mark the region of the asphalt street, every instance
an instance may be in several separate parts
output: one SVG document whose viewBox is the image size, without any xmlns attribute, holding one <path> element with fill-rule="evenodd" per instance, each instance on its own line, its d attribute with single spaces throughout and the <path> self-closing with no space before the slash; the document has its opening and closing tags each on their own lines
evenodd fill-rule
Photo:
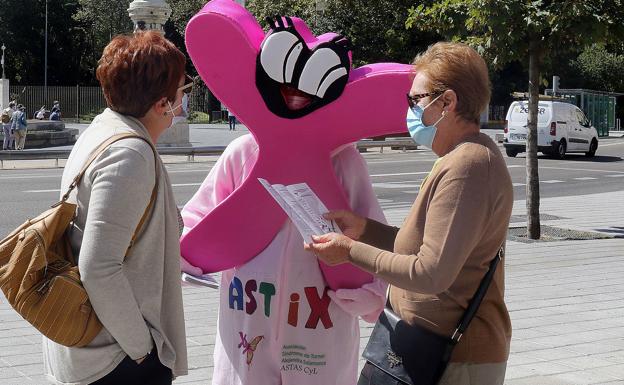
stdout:
<svg viewBox="0 0 624 385">
<path fill-rule="evenodd" d="M 570 155 L 564 160 L 556 160 L 543 156 L 539 157 L 540 177 L 540 193 L 542 197 L 574 196 L 624 190 L 624 138 L 602 139 L 596 157 L 587 159 L 584 155 Z M 62 169 L 57 168 L 0 170 L 0 238 L 27 219 L 45 210 L 58 199 Z M 420 183 L 431 168 L 436 158 L 433 153 L 427 150 L 420 150 L 404 152 L 386 150 L 383 154 L 373 149 L 363 155 L 367 162 L 375 191 L 384 209 L 409 207 L 417 195 Z M 206 157 L 195 162 L 171 163 L 167 165 L 178 204 L 183 206 L 197 189 L 217 159 L 216 157 Z M 506 158 L 514 186 L 515 200 L 524 200 L 526 195 L 526 176 L 525 159 L 521 153 L 517 158 Z"/>
</svg>

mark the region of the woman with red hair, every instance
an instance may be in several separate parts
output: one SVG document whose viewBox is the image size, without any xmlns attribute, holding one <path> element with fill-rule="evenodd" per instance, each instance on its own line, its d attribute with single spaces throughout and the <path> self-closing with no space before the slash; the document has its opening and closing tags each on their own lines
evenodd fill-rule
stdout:
<svg viewBox="0 0 624 385">
<path fill-rule="evenodd" d="M 52 381 L 61 384 L 171 384 L 174 377 L 187 374 L 187 355 L 180 275 L 179 216 L 167 172 L 160 158 L 153 148 L 159 137 L 182 112 L 185 99 L 192 86 L 185 74 L 186 58 L 176 47 L 157 32 L 138 32 L 132 36 L 116 36 L 104 50 L 96 72 L 109 108 L 96 117 L 74 146 L 64 171 L 61 190 L 66 191 L 87 160 L 99 146 L 115 135 L 128 133 L 134 136 L 117 141 L 101 153 L 89 167 L 70 200 L 77 204 L 76 217 L 69 231 L 70 242 L 77 259 L 82 282 L 103 328 L 91 343 L 82 348 L 62 346 L 44 337 L 43 348 L 46 377 Z"/>
</svg>

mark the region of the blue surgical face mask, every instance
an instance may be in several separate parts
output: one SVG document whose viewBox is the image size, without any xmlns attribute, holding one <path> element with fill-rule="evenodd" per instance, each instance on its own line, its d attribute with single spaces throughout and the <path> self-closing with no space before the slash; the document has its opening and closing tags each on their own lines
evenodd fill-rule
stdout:
<svg viewBox="0 0 624 385">
<path fill-rule="evenodd" d="M 445 111 L 443 111 L 442 115 L 432 126 L 427 126 L 423 123 L 422 119 L 425 109 L 431 105 L 443 95 L 440 95 L 423 108 L 417 104 L 413 107 L 408 107 L 406 122 L 408 130 L 413 140 L 418 144 L 426 147 L 432 149 L 433 142 L 437 131 L 436 125 L 445 117 Z"/>
</svg>

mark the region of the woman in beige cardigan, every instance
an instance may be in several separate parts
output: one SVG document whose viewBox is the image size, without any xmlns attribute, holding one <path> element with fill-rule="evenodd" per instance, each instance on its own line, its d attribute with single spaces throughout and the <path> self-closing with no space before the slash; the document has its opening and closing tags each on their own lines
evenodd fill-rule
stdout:
<svg viewBox="0 0 624 385">
<path fill-rule="evenodd" d="M 78 261 L 81 278 L 95 312 L 104 328 L 88 346 L 80 348 L 64 347 L 44 337 L 43 349 L 45 372 L 50 381 L 60 384 L 137 384 L 164 385 L 172 383 L 173 377 L 187 374 L 187 355 L 180 275 L 179 223 L 176 203 L 166 170 L 160 158 L 152 149 L 159 137 L 182 112 L 184 95 L 192 86 L 185 77 L 185 56 L 158 32 L 140 32 L 133 35 L 115 37 L 104 50 L 97 72 L 109 108 L 95 118 L 74 146 L 63 174 L 61 191 L 65 191 L 92 152 L 112 135 L 129 133 L 140 138 L 127 138 L 114 143 L 91 164 L 71 200 L 77 203 L 77 215 L 70 232 L 70 240 Z M 127 249 L 150 200 L 152 205 L 132 247 Z M 151 199 L 155 184 L 158 183 L 155 196 Z"/>
<path fill-rule="evenodd" d="M 400 230 L 344 211 L 328 213 L 326 218 L 336 220 L 345 235 L 328 234 L 317 237 L 307 248 L 328 264 L 351 263 L 391 283 L 389 296 L 392 309 L 409 324 L 418 324 L 440 334 L 450 337 L 485 274 L 491 261 L 505 241 L 513 202 L 513 188 L 505 162 L 497 146 L 487 135 L 480 133 L 479 118 L 489 103 L 490 87 L 486 63 L 471 47 L 457 43 L 437 43 L 414 60 L 416 75 L 409 93 L 407 127 L 416 142 L 430 148 L 440 157 L 424 182 L 408 216 Z M 473 321 L 453 352 L 451 362 L 439 384 L 460 385 L 503 385 L 511 335 L 511 325 L 504 299 L 504 268 L 501 264 Z M 368 363 L 362 372 L 359 384 L 368 384 L 376 369 Z"/>
</svg>

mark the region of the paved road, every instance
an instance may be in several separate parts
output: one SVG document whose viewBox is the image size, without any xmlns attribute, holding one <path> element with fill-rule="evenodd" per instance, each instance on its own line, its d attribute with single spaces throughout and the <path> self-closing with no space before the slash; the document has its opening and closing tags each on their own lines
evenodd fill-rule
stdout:
<svg viewBox="0 0 624 385">
<path fill-rule="evenodd" d="M 624 278 L 624 239 L 522 243 L 511 241 L 507 243 L 506 268 L 506 299 L 513 325 L 513 335 L 505 385 L 541 385 L 624 384 Z M 0 385 L 44 385 L 41 349 L 41 338 L 38 332 L 18 316 L 0 295 Z M 218 298 L 218 291 L 188 288 L 184 289 L 185 314 L 190 375 L 179 378 L 174 384 L 209 385 L 213 369 L 212 353 L 214 349 Z M 546 198 L 541 201 L 544 212 L 567 218 L 543 221 L 553 226 L 565 226 L 572 224 L 587 230 L 612 230 L 622 232 L 621 214 L 624 209 L 624 190 L 616 192 L 590 195 Z M 407 213 L 407 208 L 384 210 L 392 224 L 398 225 Z M 360 325 L 361 349 L 365 346 L 373 325 L 361 321 Z M 518 215 L 524 212 L 524 201 L 515 201 L 513 214 Z"/>
<path fill-rule="evenodd" d="M 505 385 L 537 385 L 624 384 L 624 279 L 624 239 L 528 243 L 508 242 L 506 269 L 506 297 L 514 330 Z M 597 157 L 591 160 L 576 155 L 563 162 L 540 157 L 540 170 L 542 194 L 542 212 L 560 217 L 543 222 L 553 226 L 571 227 L 622 235 L 622 213 L 624 209 L 624 139 L 604 140 Z M 398 225 L 405 216 L 422 180 L 435 160 L 430 151 L 365 153 L 376 193 L 391 223 Z M 0 170 L 0 234 L 5 234 L 25 219 L 42 211 L 58 197 L 61 169 Z M 0 385 L 43 385 L 40 335 L 13 311 L 0 295 Z M 176 384 L 206 385 L 211 377 L 218 292 L 184 288 L 185 313 L 191 373 L 177 380 Z M 196 163 L 168 163 L 178 204 L 183 205 L 197 188 L 217 158 L 211 157 Z M 520 217 L 524 212 L 524 158 L 506 159 L 515 187 L 516 200 L 513 214 Z M 361 323 L 362 349 L 373 325 Z M 167 162 L 179 162 L 180 158 L 168 158 Z"/>
<path fill-rule="evenodd" d="M 542 197 L 552 197 L 589 194 L 622 190 L 624 185 L 624 139 L 607 139 L 602 141 L 596 157 L 591 159 L 580 155 L 571 155 L 563 161 L 540 157 L 540 189 Z M 2 200 L 0 207 L 0 234 L 6 234 L 26 219 L 44 210 L 57 199 L 62 169 L 47 169 L 0 170 L 0 196 Z M 426 150 L 404 152 L 394 151 L 381 153 L 372 151 L 363 154 L 368 164 L 375 191 L 384 209 L 407 207 L 412 203 L 422 180 L 431 168 L 435 160 L 434 154 Z M 167 167 L 170 173 L 178 204 L 183 206 L 196 190 L 216 161 L 217 157 L 207 157 L 196 163 L 170 163 Z M 506 158 L 514 185 L 515 200 L 525 199 L 526 184 L 525 159 L 520 156 L 516 158 Z M 221 130 L 217 130 L 217 135 L 239 135 Z M 180 161 L 181 158 L 167 158 L 166 161 Z"/>
</svg>

